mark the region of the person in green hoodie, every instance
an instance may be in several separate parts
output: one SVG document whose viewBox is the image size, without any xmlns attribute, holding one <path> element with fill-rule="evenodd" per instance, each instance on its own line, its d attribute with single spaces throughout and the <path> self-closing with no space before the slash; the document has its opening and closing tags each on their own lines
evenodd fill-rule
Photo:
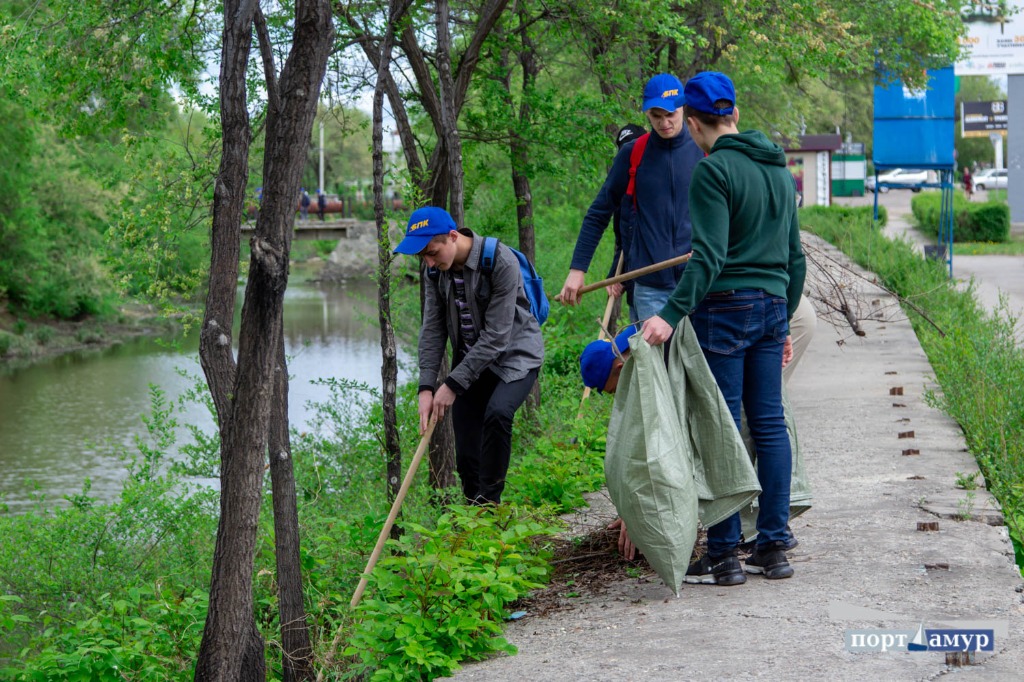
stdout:
<svg viewBox="0 0 1024 682">
<path fill-rule="evenodd" d="M 804 284 L 806 265 L 801 247 L 794 188 L 783 150 L 758 131 L 739 131 L 735 92 L 731 79 L 719 72 L 702 72 L 684 85 L 684 116 L 692 138 L 709 155 L 695 166 L 689 189 L 689 203 L 693 229 L 693 255 L 674 292 L 659 313 L 643 325 L 644 340 L 654 345 L 666 342 L 682 319 L 689 316 L 710 368 L 739 428 L 742 404 L 758 454 L 758 476 L 761 486 L 755 551 L 745 560 L 745 570 L 772 579 L 788 578 L 794 573 L 786 556 L 792 452 L 786 430 L 781 397 L 784 352 L 792 353 L 787 343 L 789 319 L 796 310 Z M 738 514 L 709 528 L 707 554 L 689 567 L 686 582 L 738 586 L 747 580 L 736 553 L 742 530 Z"/>
</svg>

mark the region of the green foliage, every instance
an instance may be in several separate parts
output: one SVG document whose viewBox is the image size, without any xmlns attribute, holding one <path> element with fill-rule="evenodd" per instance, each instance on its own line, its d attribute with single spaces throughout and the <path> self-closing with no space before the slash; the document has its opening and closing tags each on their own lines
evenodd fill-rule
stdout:
<svg viewBox="0 0 1024 682">
<path fill-rule="evenodd" d="M 6 355 L 10 349 L 13 343 L 13 336 L 5 332 L 0 332 L 0 357 Z"/>
<path fill-rule="evenodd" d="M 502 637 L 502 624 L 507 614 L 507 606 L 541 584 L 548 574 L 547 554 L 531 546 L 535 538 L 553 533 L 556 529 L 548 522 L 533 517 L 508 504 L 490 508 L 451 506 L 432 528 L 407 523 L 402 539 L 392 543 L 394 553 L 382 560 L 372 576 L 375 589 L 372 596 L 363 600 L 345 654 L 359 659 L 360 667 L 372 680 L 433 679 L 453 673 L 461 660 L 476 660 L 495 650 L 514 653 L 515 649 Z"/>
<path fill-rule="evenodd" d="M 0 170 L 0 288 L 15 311 L 31 316 L 53 315 L 64 319 L 108 311 L 109 287 L 104 284 L 105 274 L 95 252 L 99 239 L 102 217 L 95 209 L 90 193 L 98 189 L 78 174 L 69 148 L 58 140 L 52 131 L 32 124 L 25 110 L 3 99 L 4 86 L 0 79 L 0 117 L 5 123 L 0 130 L 0 153 L 11 161 Z"/>
<path fill-rule="evenodd" d="M 998 498 L 1017 552 L 1017 564 L 1024 564 L 1024 413 L 1019 408 L 1024 400 L 1024 354 L 1015 337 L 1016 320 L 1005 304 L 994 315 L 984 311 L 971 290 L 961 291 L 948 279 L 944 265 L 920 258 L 906 242 L 893 242 L 870 228 L 869 209 L 863 209 L 860 219 L 828 218 L 822 212 L 817 219 L 803 221 L 803 226 L 839 247 L 858 263 L 877 274 L 883 283 L 921 308 L 932 322 L 927 321 L 912 309 L 906 310 L 942 390 L 926 394 L 927 401 L 948 413 L 962 427 L 968 447 L 977 460 L 991 492 Z"/>
<path fill-rule="evenodd" d="M 86 344 L 93 344 L 100 343 L 104 340 L 105 336 L 102 330 L 98 328 L 83 328 L 76 330 L 76 339 L 79 343 Z"/>
<path fill-rule="evenodd" d="M 954 214 L 954 242 L 1005 242 L 1009 240 L 1010 221 L 1009 208 L 1005 203 L 994 201 L 984 203 L 968 201 L 961 192 L 955 191 L 953 204 Z M 938 234 L 941 209 L 941 194 L 933 192 L 919 194 L 914 197 L 911 203 L 913 214 L 921 229 L 931 234 Z"/>
<path fill-rule="evenodd" d="M 18 541 L 0 543 L 0 562 L 4 567 L 4 592 L 14 598 L 0 601 L 0 641 L 17 643 L 18 653 L 0 650 L 0 678 L 20 680 L 105 680 L 120 676 L 116 669 L 132 673 L 131 679 L 156 680 L 190 670 L 204 622 L 210 560 L 216 526 L 216 498 L 212 491 L 194 488 L 180 478 L 161 474 L 164 459 L 174 443 L 175 420 L 161 392 L 153 390 L 153 412 L 148 418 L 149 438 L 137 441 L 137 452 L 127 459 L 127 475 L 120 497 L 112 504 L 100 504 L 90 497 L 88 480 L 80 494 L 67 496 L 68 508 L 51 508 L 41 499 L 36 510 L 17 516 L 0 515 L 0 535 Z M 3 656 L 15 656 L 5 663 Z"/>
<path fill-rule="evenodd" d="M 54 328 L 45 325 L 39 326 L 41 327 L 36 328 L 33 334 L 35 341 L 40 345 L 46 346 L 53 338 L 55 334 Z"/>
<path fill-rule="evenodd" d="M 837 205 L 828 207 L 820 206 L 812 206 L 800 209 L 799 214 L 802 228 L 804 223 L 813 224 L 837 221 L 846 222 L 873 221 L 873 208 L 842 206 Z M 883 227 L 887 224 L 888 212 L 885 206 L 880 205 L 878 209 L 879 213 L 878 227 Z"/>
<path fill-rule="evenodd" d="M 132 587 L 122 591 L 120 598 L 104 592 L 92 606 L 74 601 L 60 619 L 44 612 L 35 618 L 18 614 L 8 615 L 5 623 L 3 607 L 21 600 L 15 598 L 0 602 L 0 633 L 14 629 L 4 625 L 17 623 L 36 629 L 38 640 L 46 644 L 38 656 L 23 660 L 18 667 L 0 668 L 0 676 L 12 682 L 82 682 L 118 679 L 159 682 L 171 679 L 185 679 L 192 672 L 194 656 L 199 647 L 208 601 L 206 594 L 198 590 L 189 594 L 181 594 L 158 584 Z"/>
<path fill-rule="evenodd" d="M 980 472 L 976 471 L 968 474 L 961 472 L 956 472 L 956 479 L 955 483 L 957 487 L 966 490 L 975 490 L 980 487 L 978 480 Z"/>
</svg>

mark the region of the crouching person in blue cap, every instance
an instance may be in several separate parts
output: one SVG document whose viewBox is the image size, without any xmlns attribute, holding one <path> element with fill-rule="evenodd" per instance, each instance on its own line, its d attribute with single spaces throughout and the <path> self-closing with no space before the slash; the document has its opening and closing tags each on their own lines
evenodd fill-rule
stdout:
<svg viewBox="0 0 1024 682">
<path fill-rule="evenodd" d="M 615 393 L 622 369 L 630 353 L 629 338 L 638 332 L 638 327 L 631 325 L 619 332 L 612 342 L 605 339 L 595 340 L 586 346 L 580 356 L 580 370 L 584 385 L 599 392 Z M 621 555 L 628 560 L 635 559 L 638 551 L 629 536 L 628 531 L 621 518 L 617 518 L 607 528 L 619 531 L 618 548 Z"/>
<path fill-rule="evenodd" d="M 411 214 L 405 236 L 394 252 L 421 257 L 427 267 L 428 278 L 418 348 L 420 433 L 425 431 L 430 418 L 440 421 L 451 407 L 454 428 L 457 469 L 466 499 L 473 504 L 500 503 L 510 461 L 513 417 L 536 382 L 544 351 L 539 324 L 531 312 L 518 261 L 508 248 L 499 243 L 492 272 L 480 267 L 484 238 L 467 228 L 459 229 L 448 212 L 438 207 L 422 207 Z M 453 349 L 452 370 L 446 378 L 438 377 L 448 341 Z"/>
</svg>

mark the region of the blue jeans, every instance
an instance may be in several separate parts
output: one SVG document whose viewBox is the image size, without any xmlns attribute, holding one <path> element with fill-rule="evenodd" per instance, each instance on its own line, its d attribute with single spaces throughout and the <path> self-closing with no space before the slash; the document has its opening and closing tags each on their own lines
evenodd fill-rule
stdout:
<svg viewBox="0 0 1024 682">
<path fill-rule="evenodd" d="M 636 282 L 634 287 L 632 304 L 630 308 L 631 322 L 637 322 L 659 314 L 674 290 L 651 287 Z"/>
<path fill-rule="evenodd" d="M 792 454 L 781 402 L 783 345 L 788 332 L 786 300 L 759 290 L 747 289 L 711 294 L 700 303 L 691 315 L 691 321 L 706 359 L 739 430 L 742 406 L 745 410 L 751 435 L 756 445 L 758 478 L 762 488 L 757 522 L 758 546 L 787 539 L 786 525 L 789 517 Z M 708 553 L 715 558 L 735 549 L 740 540 L 741 526 L 738 513 L 708 529 Z"/>
</svg>

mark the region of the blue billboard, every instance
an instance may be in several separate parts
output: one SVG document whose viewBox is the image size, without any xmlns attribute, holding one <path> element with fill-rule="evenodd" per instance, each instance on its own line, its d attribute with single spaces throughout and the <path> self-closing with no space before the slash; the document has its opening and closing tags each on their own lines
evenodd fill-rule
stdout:
<svg viewBox="0 0 1024 682">
<path fill-rule="evenodd" d="M 940 169 L 955 168 L 954 140 L 955 130 L 955 83 L 953 66 L 929 71 L 926 89 L 911 89 L 899 80 L 889 80 L 881 75 L 874 88 L 873 145 L 872 158 L 876 169 L 897 168 Z"/>
</svg>

